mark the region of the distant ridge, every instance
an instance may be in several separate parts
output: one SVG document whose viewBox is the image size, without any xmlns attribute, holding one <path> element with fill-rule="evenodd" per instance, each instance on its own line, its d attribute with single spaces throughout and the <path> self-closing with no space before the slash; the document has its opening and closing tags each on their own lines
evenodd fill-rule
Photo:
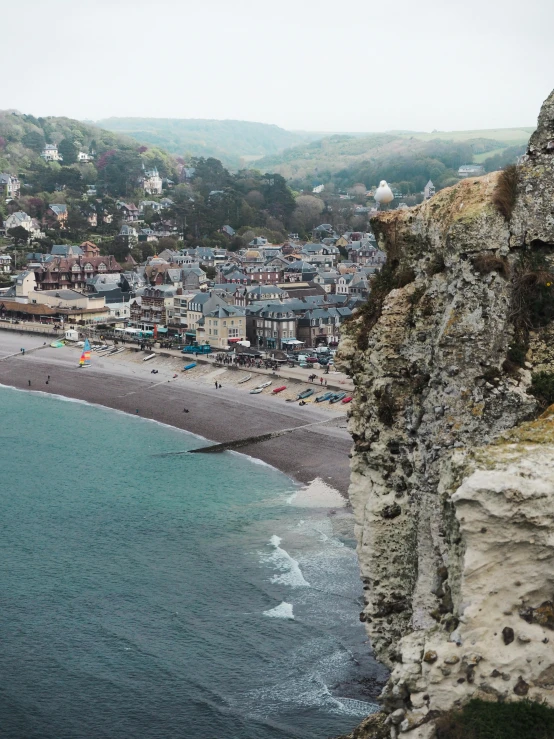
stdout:
<svg viewBox="0 0 554 739">
<path fill-rule="evenodd" d="M 191 156 L 215 157 L 230 167 L 237 168 L 262 157 L 277 154 L 286 149 L 321 137 L 326 134 L 288 131 L 273 124 L 234 120 L 155 118 L 112 117 L 94 122 L 97 126 L 116 133 L 128 135 L 143 143 L 161 147 L 170 152 L 182 157 Z"/>
</svg>

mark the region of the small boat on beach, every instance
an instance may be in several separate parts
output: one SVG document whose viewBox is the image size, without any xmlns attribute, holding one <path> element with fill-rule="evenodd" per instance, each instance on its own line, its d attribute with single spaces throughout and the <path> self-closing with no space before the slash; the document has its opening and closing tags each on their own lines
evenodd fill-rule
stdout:
<svg viewBox="0 0 554 739">
<path fill-rule="evenodd" d="M 184 366 L 183 371 L 186 371 L 192 369 L 197 366 L 197 363 L 195 361 Z"/>
<path fill-rule="evenodd" d="M 157 356 L 155 355 L 157 354 L 153 353 L 149 355 L 145 357 L 144 357 L 142 361 L 146 362 Z"/>
<path fill-rule="evenodd" d="M 332 404 L 336 403 L 340 401 L 346 396 L 346 392 L 338 392 L 333 395 L 328 401 Z"/>
<path fill-rule="evenodd" d="M 245 383 L 251 379 L 252 375 L 250 374 L 244 378 L 240 380 L 239 381 L 237 384 L 241 384 Z"/>
<path fill-rule="evenodd" d="M 274 388 L 272 391 L 273 394 L 276 394 L 286 390 L 286 386 L 279 386 L 281 387 Z"/>
<path fill-rule="evenodd" d="M 348 396 L 341 401 L 343 402 L 341 403 L 346 404 L 352 401 L 352 396 Z"/>
<path fill-rule="evenodd" d="M 50 343 L 50 346 L 54 348 L 62 348 L 64 345 L 65 347 L 65 342 L 60 340 L 57 340 Z"/>
<path fill-rule="evenodd" d="M 326 392 L 321 395 L 320 395 L 315 398 L 315 402 L 318 403 L 330 400 L 334 393 L 330 392 Z"/>
<path fill-rule="evenodd" d="M 314 394 L 315 390 L 310 388 L 303 391 L 297 395 L 296 400 L 302 400 L 307 398 Z"/>
<path fill-rule="evenodd" d="M 272 383 L 272 381 L 268 381 L 258 386 L 252 390 L 250 390 L 250 394 L 257 394 L 262 392 L 265 388 L 270 386 Z"/>
</svg>

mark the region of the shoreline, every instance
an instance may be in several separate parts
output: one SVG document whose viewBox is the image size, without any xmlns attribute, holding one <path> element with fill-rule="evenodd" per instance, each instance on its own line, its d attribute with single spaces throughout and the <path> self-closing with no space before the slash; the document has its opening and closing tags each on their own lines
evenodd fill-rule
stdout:
<svg viewBox="0 0 554 739">
<path fill-rule="evenodd" d="M 101 406 L 150 420 L 192 433 L 204 442 L 222 443 L 297 427 L 298 429 L 268 440 L 243 446 L 237 452 L 276 468 L 297 482 L 306 485 L 318 479 L 347 497 L 350 473 L 349 462 L 351 439 L 346 429 L 346 417 L 335 410 L 324 410 L 311 404 L 301 408 L 269 394 L 250 395 L 247 388 L 236 387 L 241 376 L 240 372 L 206 365 L 198 368 L 196 375 L 180 372 L 183 363 L 180 358 L 158 356 L 144 365 L 143 355 L 125 352 L 114 357 L 99 357 L 92 353 L 93 365 L 84 371 L 77 366 L 79 350 L 74 347 L 57 348 L 28 346 L 25 355 L 17 354 L 22 343 L 28 344 L 30 338 L 17 333 L 0 332 L 0 384 L 23 390 L 29 390 Z M 309 383 L 287 381 L 292 394 Z M 214 376 L 223 387 L 216 390 Z M 299 428 L 311 423 L 319 424 L 305 429 Z M 151 369 L 157 369 L 158 373 L 153 376 Z"/>
</svg>

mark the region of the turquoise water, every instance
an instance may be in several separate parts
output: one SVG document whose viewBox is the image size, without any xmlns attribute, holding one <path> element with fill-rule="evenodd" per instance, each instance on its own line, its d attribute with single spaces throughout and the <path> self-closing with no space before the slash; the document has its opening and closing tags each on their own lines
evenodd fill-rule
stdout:
<svg viewBox="0 0 554 739">
<path fill-rule="evenodd" d="M 20 739 L 118 738 L 122 737 L 161 738 L 173 737 L 259 739 L 327 737 L 345 731 L 372 709 L 371 699 L 348 689 L 369 670 L 363 630 L 358 620 L 360 587 L 353 542 L 339 532 L 341 521 L 319 511 L 294 507 L 295 484 L 280 472 L 238 454 L 158 456 L 199 445 L 198 438 L 155 423 L 94 406 L 0 387 L 2 462 L 1 469 L 0 568 L 0 735 Z"/>
</svg>

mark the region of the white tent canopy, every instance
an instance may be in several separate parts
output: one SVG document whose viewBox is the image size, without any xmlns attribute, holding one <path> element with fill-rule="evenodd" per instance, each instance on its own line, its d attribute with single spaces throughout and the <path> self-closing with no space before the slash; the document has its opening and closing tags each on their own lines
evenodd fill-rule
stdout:
<svg viewBox="0 0 554 739">
<path fill-rule="evenodd" d="M 283 344 L 301 345 L 305 343 L 296 339 L 284 340 L 283 338 L 282 343 Z"/>
</svg>

